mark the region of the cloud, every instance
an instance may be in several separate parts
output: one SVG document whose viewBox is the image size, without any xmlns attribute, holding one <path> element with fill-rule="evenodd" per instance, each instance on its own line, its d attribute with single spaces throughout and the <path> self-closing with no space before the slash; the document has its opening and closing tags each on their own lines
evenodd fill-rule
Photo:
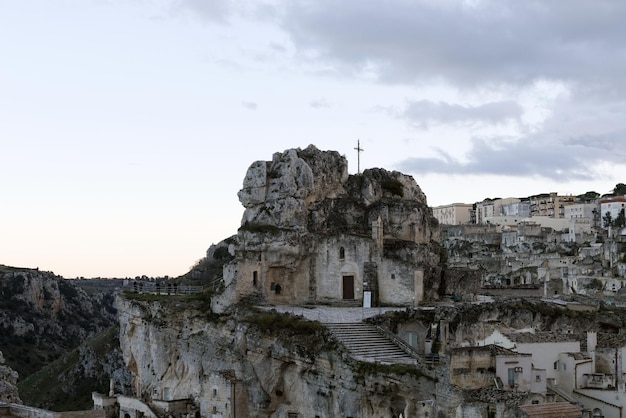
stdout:
<svg viewBox="0 0 626 418">
<path fill-rule="evenodd" d="M 175 0 L 172 5 L 172 7 L 175 12 L 188 11 L 205 20 L 217 23 L 227 23 L 228 20 L 235 11 L 233 2 L 226 0 Z"/>
<path fill-rule="evenodd" d="M 253 102 L 242 102 L 242 106 L 250 110 L 254 110 L 253 111 L 257 110 L 258 106 L 258 104 Z"/>
<path fill-rule="evenodd" d="M 626 161 L 626 151 L 623 140 L 626 130 L 601 137 L 582 137 L 559 141 L 537 136 L 526 137 L 516 141 L 492 139 L 473 139 L 471 148 L 463 162 L 438 149 L 439 158 L 426 158 L 414 157 L 405 159 L 398 164 L 399 169 L 418 174 L 429 174 L 482 175 L 480 174 L 523 177 L 534 176 L 555 180 L 590 180 L 598 178 L 598 165 L 607 162 L 622 164 Z"/>
<path fill-rule="evenodd" d="M 318 109 L 321 108 L 329 108 L 331 107 L 329 103 L 324 99 L 319 99 L 315 100 L 312 100 L 310 103 L 310 107 Z"/>
<path fill-rule="evenodd" d="M 401 169 L 417 173 L 495 174 L 509 176 L 536 176 L 553 179 L 563 177 L 590 179 L 597 175 L 596 167 L 604 162 L 620 164 L 625 160 L 626 113 L 626 78 L 622 74 L 626 64 L 626 3 L 609 0 L 571 0 L 559 2 L 536 0 L 505 2 L 498 0 L 398 0 L 376 1 L 348 0 L 272 0 L 255 7 L 254 2 L 217 0 L 213 3 L 196 0 L 176 0 L 207 18 L 218 17 L 227 21 L 232 16 L 278 26 L 277 38 L 263 44 L 269 52 L 294 61 L 285 66 L 308 75 L 355 78 L 367 87 L 372 84 L 406 88 L 406 97 L 418 98 L 401 104 L 382 98 L 375 108 L 418 127 L 441 125 L 444 133 L 472 127 L 471 150 L 460 160 L 441 150 L 436 158 L 408 158 L 401 163 Z M 310 108 L 318 109 L 330 107 L 324 99 L 309 101 Z M 448 95 L 437 96 L 434 86 L 443 86 Z M 256 109 L 256 104 L 244 102 L 248 109 Z"/>
<path fill-rule="evenodd" d="M 427 100 L 422 100 L 409 103 L 399 116 L 408 120 L 415 124 L 425 126 L 431 123 L 451 124 L 470 123 L 479 123 L 496 124 L 505 122 L 511 120 L 519 120 L 523 112 L 522 107 L 517 103 L 513 101 L 507 101 L 491 102 L 476 106 L 466 106 L 441 102 L 435 102 Z"/>
<path fill-rule="evenodd" d="M 380 81 L 395 83 L 410 83 L 443 79 L 452 84 L 467 87 L 504 84 L 523 85 L 542 79 L 584 82 L 595 89 L 609 86 L 611 78 L 623 87 L 620 71 L 626 64 L 626 24 L 626 3 L 603 0 L 591 3 L 587 1 L 548 2 L 537 0 L 502 2 L 498 0 L 484 0 L 471 3 L 452 1 L 418 1 L 392 0 L 383 2 L 352 0 L 338 2 L 329 0 L 309 1 L 290 0 L 286 4 L 281 23 L 298 49 L 321 60 L 333 63 L 337 70 L 350 74 L 358 74 L 366 70 L 375 72 Z"/>
</svg>

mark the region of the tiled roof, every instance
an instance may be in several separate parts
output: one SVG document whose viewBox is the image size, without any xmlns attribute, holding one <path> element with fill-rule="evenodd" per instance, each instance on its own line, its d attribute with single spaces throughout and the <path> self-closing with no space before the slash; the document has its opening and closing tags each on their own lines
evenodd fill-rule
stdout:
<svg viewBox="0 0 626 418">
<path fill-rule="evenodd" d="M 487 351 L 492 355 L 502 355 L 525 356 L 531 354 L 520 353 L 494 344 L 490 344 L 482 346 L 477 346 L 457 347 L 452 349 L 452 353 L 457 352 L 457 353 L 465 351 L 478 351 L 476 352 Z"/>
<path fill-rule="evenodd" d="M 564 354 L 566 354 L 571 357 L 578 361 L 581 360 L 591 360 L 591 357 L 579 352 L 568 352 Z"/>
<path fill-rule="evenodd" d="M 518 343 L 540 343 L 563 342 L 580 342 L 580 335 L 575 334 L 571 334 L 548 332 L 537 332 L 535 333 L 525 332 L 523 333 L 506 333 L 505 335 L 512 341 Z"/>
<path fill-rule="evenodd" d="M 526 413 L 529 418 L 580 418 L 582 415 L 581 409 L 577 406 L 573 404 L 563 402 L 561 403 L 552 403 L 533 405 L 528 405 L 520 406 L 520 409 Z"/>
</svg>

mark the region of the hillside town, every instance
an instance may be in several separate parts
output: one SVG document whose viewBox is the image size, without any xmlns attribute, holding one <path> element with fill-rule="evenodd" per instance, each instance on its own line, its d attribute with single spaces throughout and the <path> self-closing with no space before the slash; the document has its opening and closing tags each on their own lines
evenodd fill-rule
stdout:
<svg viewBox="0 0 626 418">
<path fill-rule="evenodd" d="M 626 307 L 626 227 L 624 213 L 626 198 L 626 184 L 616 184 L 613 193 L 602 195 L 591 191 L 577 196 L 546 193 L 524 198 L 487 199 L 473 204 L 456 203 L 432 208 L 441 226 L 441 243 L 446 248 L 448 267 L 477 272 L 474 283 L 460 282 L 450 296 L 455 300 L 477 300 L 478 295 L 489 295 L 495 298 L 517 298 L 547 302 L 569 312 L 596 312 L 603 307 Z M 621 417 L 626 406 L 624 353 L 626 348 L 622 326 L 607 321 L 590 330 L 583 322 L 562 326 L 558 331 L 544 332 L 531 326 L 507 331 L 491 324 L 487 334 L 482 330 L 480 336 L 462 342 L 451 351 L 450 374 L 456 384 L 473 389 L 492 387 L 503 390 L 525 391 L 539 395 L 529 405 L 520 407 L 527 415 L 521 416 Z"/>
<path fill-rule="evenodd" d="M 191 392 L 196 415 L 216 417 L 255 416 L 466 417 L 497 418 L 520 417 L 621 417 L 626 403 L 624 326 L 626 231 L 624 227 L 624 184 L 617 184 L 614 195 L 585 194 L 581 196 L 538 195 L 527 199 L 489 199 L 470 205 L 459 204 L 430 208 L 414 179 L 401 173 L 375 169 L 348 176 L 344 158 L 312 147 L 276 153 L 271 160 L 251 164 L 238 197 L 246 209 L 238 234 L 209 249 L 208 260 L 227 249 L 234 259 L 223 266 L 222 289 L 211 301 L 212 312 L 233 315 L 232 307 L 251 302 L 267 311 L 321 323 L 326 334 L 322 341 L 338 341 L 334 349 L 321 348 L 303 355 L 300 349 L 275 336 L 251 346 L 249 336 L 241 351 L 233 349 L 244 341 L 236 338 L 225 354 L 214 354 L 220 366 L 202 361 L 150 323 L 145 314 L 132 308 L 134 302 L 127 297 L 124 316 L 121 340 L 125 358 L 133 364 L 135 391 L 156 404 Z M 94 396 L 95 404 L 103 408 L 116 402 L 131 418 L 141 412 L 132 400 L 112 394 Z M 185 365 L 164 366 L 142 356 L 149 347 L 159 347 L 161 358 L 192 357 Z M 205 352 L 213 352 L 218 341 L 206 343 Z M 372 364 L 372 371 L 362 376 L 363 364 Z M 189 381 L 180 382 L 180 371 L 184 370 Z M 229 334 L 220 326 L 213 332 Z M 237 366 L 229 358 L 241 358 Z"/>
<path fill-rule="evenodd" d="M 602 195 L 592 191 L 578 196 L 563 196 L 553 192 L 522 198 L 487 199 L 473 204 L 454 203 L 433 208 L 433 216 L 438 220 L 441 227 L 441 240 L 447 251 L 449 267 L 466 267 L 483 271 L 481 289 L 507 289 L 506 294 L 511 295 L 510 289 L 523 289 L 523 296 L 586 295 L 604 297 L 621 295 L 620 290 L 626 284 L 626 259 L 623 254 L 626 241 L 626 219 L 624 213 L 626 202 L 626 185 L 620 183 L 615 186 L 613 193 Z"/>
</svg>

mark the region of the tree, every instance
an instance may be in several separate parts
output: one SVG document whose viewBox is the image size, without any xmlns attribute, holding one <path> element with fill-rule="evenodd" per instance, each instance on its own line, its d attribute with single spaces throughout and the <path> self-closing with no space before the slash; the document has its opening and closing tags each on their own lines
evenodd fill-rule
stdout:
<svg viewBox="0 0 626 418">
<path fill-rule="evenodd" d="M 585 193 L 577 196 L 575 200 L 585 202 L 590 202 L 596 200 L 600 195 L 600 194 L 594 191 L 589 191 Z"/>
<path fill-rule="evenodd" d="M 626 226 L 626 221 L 625 210 L 623 207 L 619 212 L 614 222 L 614 226 L 620 228 Z"/>
<path fill-rule="evenodd" d="M 622 183 L 618 183 L 613 190 L 613 193 L 616 195 L 626 195 L 626 184 Z"/>
<path fill-rule="evenodd" d="M 603 217 L 603 227 L 606 228 L 607 228 L 612 225 L 613 222 L 611 212 L 607 211 L 605 215 Z"/>
</svg>

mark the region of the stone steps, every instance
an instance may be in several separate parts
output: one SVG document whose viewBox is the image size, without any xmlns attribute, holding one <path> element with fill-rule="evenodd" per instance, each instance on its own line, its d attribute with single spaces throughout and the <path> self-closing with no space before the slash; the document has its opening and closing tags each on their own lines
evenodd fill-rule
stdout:
<svg viewBox="0 0 626 418">
<path fill-rule="evenodd" d="M 336 301 L 332 303 L 332 306 L 337 307 L 361 307 L 362 305 L 362 301 L 358 299 L 345 299 L 347 300 L 342 300 Z"/>
<path fill-rule="evenodd" d="M 375 362 L 393 364 L 416 364 L 416 360 L 399 347 L 390 339 L 382 333 L 373 325 L 361 322 L 353 323 L 328 323 L 324 324 L 332 333 L 346 348 L 352 355 L 356 359 L 369 362 Z"/>
</svg>

